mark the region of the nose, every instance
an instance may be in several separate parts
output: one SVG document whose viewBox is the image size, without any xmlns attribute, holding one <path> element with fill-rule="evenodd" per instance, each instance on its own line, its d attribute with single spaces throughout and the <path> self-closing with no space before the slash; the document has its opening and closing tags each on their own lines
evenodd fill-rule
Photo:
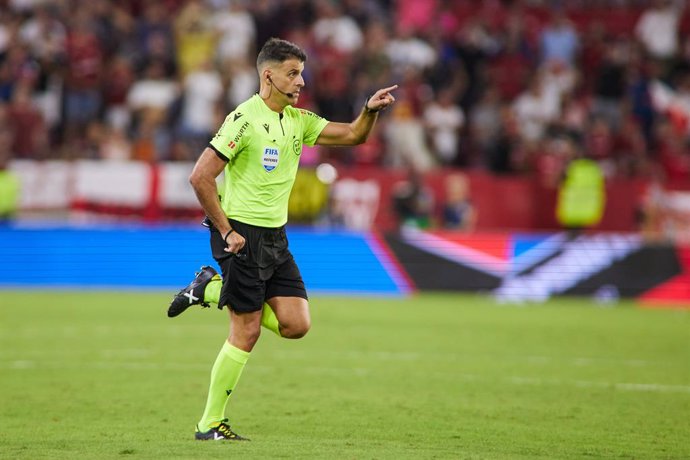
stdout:
<svg viewBox="0 0 690 460">
<path fill-rule="evenodd" d="M 297 80 L 296 83 L 299 88 L 301 88 L 305 86 L 305 81 L 302 75 L 300 75 Z"/>
</svg>

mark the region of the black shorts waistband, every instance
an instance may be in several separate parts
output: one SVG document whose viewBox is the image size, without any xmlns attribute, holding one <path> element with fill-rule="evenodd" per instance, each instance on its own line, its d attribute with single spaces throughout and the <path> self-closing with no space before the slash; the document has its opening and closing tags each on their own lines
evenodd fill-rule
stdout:
<svg viewBox="0 0 690 460">
<path fill-rule="evenodd" d="M 281 234 L 281 233 L 285 233 L 285 225 L 278 227 L 266 227 L 258 226 L 250 224 L 230 218 L 227 218 L 230 224 L 233 229 L 237 226 L 242 228 L 255 230 L 261 232 Z M 202 225 L 215 231 L 217 230 L 207 215 L 202 222 Z"/>
</svg>

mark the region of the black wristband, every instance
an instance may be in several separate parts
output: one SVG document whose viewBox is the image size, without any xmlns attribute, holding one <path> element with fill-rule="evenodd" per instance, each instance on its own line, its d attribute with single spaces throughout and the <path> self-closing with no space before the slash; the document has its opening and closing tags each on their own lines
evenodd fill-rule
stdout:
<svg viewBox="0 0 690 460">
<path fill-rule="evenodd" d="M 368 103 L 373 96 L 373 94 L 366 99 L 364 106 L 364 111 L 367 113 L 377 113 L 382 109 L 371 109 L 368 107 Z"/>
<path fill-rule="evenodd" d="M 227 238 L 230 234 L 234 232 L 234 230 L 232 227 L 225 235 L 223 238 L 224 242 L 227 243 Z"/>
</svg>

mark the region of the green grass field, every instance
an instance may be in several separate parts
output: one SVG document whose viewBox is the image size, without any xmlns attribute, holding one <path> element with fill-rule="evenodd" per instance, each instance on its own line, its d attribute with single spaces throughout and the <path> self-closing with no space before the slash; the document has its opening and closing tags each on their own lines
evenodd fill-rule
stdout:
<svg viewBox="0 0 690 460">
<path fill-rule="evenodd" d="M 305 339 L 289 342 L 264 331 L 229 406 L 233 428 L 253 440 L 249 443 L 194 442 L 193 430 L 203 408 L 211 365 L 227 333 L 227 313 L 196 308 L 173 320 L 164 316 L 171 292 L 0 292 L 0 457 L 9 459 L 236 458 L 422 459 L 435 458 L 507 459 L 516 458 L 585 458 L 690 459 L 690 310 L 643 310 L 630 303 L 604 308 L 583 300 L 561 300 L 534 306 L 502 306 L 480 296 L 422 295 L 406 299 L 320 297 L 312 299 L 313 329 Z"/>
</svg>

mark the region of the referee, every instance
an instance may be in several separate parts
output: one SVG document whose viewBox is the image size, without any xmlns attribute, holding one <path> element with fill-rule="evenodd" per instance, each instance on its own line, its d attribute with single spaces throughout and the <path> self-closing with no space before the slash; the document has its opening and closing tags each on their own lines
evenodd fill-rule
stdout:
<svg viewBox="0 0 690 460">
<path fill-rule="evenodd" d="M 378 112 L 394 103 L 395 99 L 391 93 L 398 85 L 378 90 L 366 102 L 359 116 L 350 123 L 331 122 L 309 111 L 294 107 L 305 84 L 302 74 L 307 57 L 303 50 L 291 42 L 271 37 L 264 45 L 257 56 L 257 68 L 260 80 L 260 91 L 229 114 L 208 147 L 202 152 L 190 176 L 190 182 L 207 217 L 212 255 L 222 270 L 222 279 L 211 266 L 205 266 L 191 283 L 174 296 L 167 314 L 173 318 L 192 305 L 228 307 L 230 318 L 230 332 L 212 368 L 207 403 L 201 419 L 196 426 L 195 440 L 247 440 L 232 430 L 225 414 L 227 402 L 259 337 L 262 326 L 285 338 L 300 339 L 310 330 L 310 317 L 307 293 L 298 268 L 289 249 L 284 226 L 287 221 L 288 200 L 295 178 L 303 145 L 356 145 L 365 142 L 376 121 Z M 224 171 L 222 202 L 218 195 L 216 179 Z"/>
</svg>

